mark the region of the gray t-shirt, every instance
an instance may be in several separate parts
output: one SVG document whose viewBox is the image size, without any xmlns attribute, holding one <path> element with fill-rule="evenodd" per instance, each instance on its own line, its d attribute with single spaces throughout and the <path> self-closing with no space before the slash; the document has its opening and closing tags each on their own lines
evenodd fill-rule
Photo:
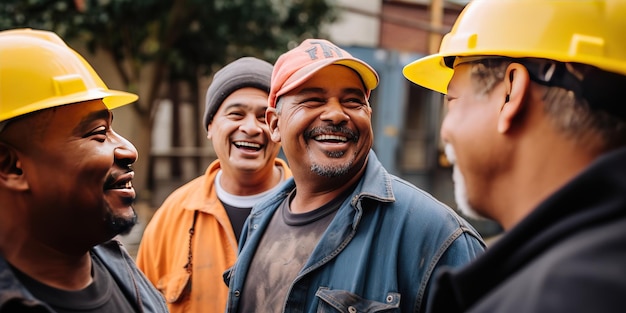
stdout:
<svg viewBox="0 0 626 313">
<path fill-rule="evenodd" d="M 240 302 L 239 312 L 262 312 L 266 313 L 281 312 L 288 292 L 294 280 L 304 265 L 337 211 L 349 193 L 345 193 L 340 197 L 313 211 L 300 214 L 292 214 L 289 208 L 290 202 L 295 194 L 295 189 L 285 200 L 276 211 L 258 246 L 247 275 Z"/>
</svg>

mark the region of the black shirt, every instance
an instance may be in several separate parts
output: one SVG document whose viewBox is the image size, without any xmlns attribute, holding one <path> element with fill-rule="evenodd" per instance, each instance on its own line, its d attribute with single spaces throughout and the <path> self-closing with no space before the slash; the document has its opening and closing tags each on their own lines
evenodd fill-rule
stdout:
<svg viewBox="0 0 626 313">
<path fill-rule="evenodd" d="M 104 265 L 98 259 L 92 257 L 92 272 L 93 282 L 83 289 L 75 291 L 64 290 L 55 288 L 42 283 L 30 277 L 13 267 L 11 267 L 16 276 L 28 290 L 32 293 L 34 297 L 48 304 L 58 313 L 93 312 L 136 312 L 137 310 L 133 307 L 117 285 L 115 281 Z"/>
</svg>

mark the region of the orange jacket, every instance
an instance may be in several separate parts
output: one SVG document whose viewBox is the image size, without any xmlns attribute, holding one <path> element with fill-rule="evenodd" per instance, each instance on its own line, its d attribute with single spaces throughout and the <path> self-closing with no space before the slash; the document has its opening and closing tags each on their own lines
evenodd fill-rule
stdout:
<svg viewBox="0 0 626 313">
<path fill-rule="evenodd" d="M 156 212 L 145 229 L 139 248 L 136 261 L 138 266 L 152 283 L 164 294 L 170 312 L 224 312 L 226 305 L 228 289 L 223 280 L 222 273 L 234 264 L 237 253 L 237 242 L 228 216 L 221 202 L 217 197 L 214 185 L 215 178 L 220 168 L 219 160 L 215 160 L 208 168 L 204 176 L 198 177 L 173 192 Z M 189 231 L 193 222 L 194 211 L 199 211 L 195 224 L 192 242 L 192 275 L 188 273 L 184 266 L 188 263 L 189 239 Z M 284 179 L 291 177 L 291 172 L 284 160 L 276 159 L 275 163 L 283 168 Z M 188 284 L 193 276 L 193 283 L 190 293 Z"/>
</svg>

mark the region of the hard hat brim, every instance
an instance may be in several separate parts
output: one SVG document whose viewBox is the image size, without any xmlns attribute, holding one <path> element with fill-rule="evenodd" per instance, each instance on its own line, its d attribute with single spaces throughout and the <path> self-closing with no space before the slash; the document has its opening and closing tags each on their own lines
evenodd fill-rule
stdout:
<svg viewBox="0 0 626 313">
<path fill-rule="evenodd" d="M 403 68 L 403 75 L 410 81 L 416 84 L 443 94 L 446 94 L 448 85 L 453 75 L 454 71 L 445 65 L 443 55 L 439 54 L 434 54 L 419 59 L 410 63 Z"/>
<path fill-rule="evenodd" d="M 29 105 L 23 106 L 18 109 L 11 112 L 11 115 L 4 115 L 0 114 L 0 121 L 6 120 L 15 117 L 32 112 L 54 107 L 87 101 L 101 99 L 105 105 L 109 110 L 128 104 L 135 102 L 138 98 L 138 96 L 131 93 L 115 90 L 92 89 L 87 91 L 64 96 L 54 97 L 41 101 L 33 103 Z"/>
<path fill-rule="evenodd" d="M 138 96 L 135 94 L 122 91 L 114 90 L 107 90 L 102 92 L 106 95 L 102 98 L 107 108 L 112 109 L 132 103 L 138 100 Z"/>
</svg>

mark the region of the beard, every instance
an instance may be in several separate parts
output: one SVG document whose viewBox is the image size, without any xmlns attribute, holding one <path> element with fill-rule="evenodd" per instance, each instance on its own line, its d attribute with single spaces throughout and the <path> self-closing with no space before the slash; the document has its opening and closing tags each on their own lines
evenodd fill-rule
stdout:
<svg viewBox="0 0 626 313">
<path fill-rule="evenodd" d="M 110 209 L 104 218 L 105 219 L 105 223 L 111 232 L 113 236 L 120 235 L 125 235 L 129 234 L 137 222 L 138 216 L 133 208 L 133 215 L 129 217 L 117 216 L 113 214 Z"/>
<path fill-rule="evenodd" d="M 310 170 L 317 175 L 330 178 L 340 177 L 349 173 L 354 163 L 356 156 L 356 152 L 352 159 L 345 163 L 344 164 L 334 165 L 315 163 L 311 165 Z M 358 133 L 347 127 L 342 126 L 330 125 L 331 126 L 316 127 L 304 133 L 304 138 L 307 140 L 315 140 L 314 137 L 326 133 L 339 133 L 344 135 L 350 142 L 357 143 L 360 137 Z M 345 151 L 336 151 L 332 152 L 326 152 L 326 154 L 329 158 L 334 159 L 340 158 L 345 155 Z"/>
<path fill-rule="evenodd" d="M 461 212 L 461 213 L 470 218 L 481 220 L 485 218 L 482 216 L 470 205 L 467 193 L 467 188 L 465 183 L 465 179 L 456 162 L 456 157 L 454 149 L 452 145 L 447 143 L 445 147 L 445 152 L 446 156 L 450 162 L 453 166 L 453 176 L 455 200 L 458 208 Z"/>
<path fill-rule="evenodd" d="M 347 174 L 351 167 L 351 162 L 350 164 L 346 164 L 342 166 L 333 166 L 314 164 L 311 167 L 311 171 L 316 174 L 320 176 L 331 178 L 340 177 Z"/>
<path fill-rule="evenodd" d="M 310 169 L 314 173 L 320 176 L 327 177 L 331 178 L 338 177 L 348 174 L 353 165 L 353 161 L 352 160 L 347 163 L 339 165 L 317 164 L 312 164 Z M 338 152 L 336 153 L 328 153 L 327 155 L 332 158 L 338 158 L 343 156 L 345 152 Z"/>
</svg>

